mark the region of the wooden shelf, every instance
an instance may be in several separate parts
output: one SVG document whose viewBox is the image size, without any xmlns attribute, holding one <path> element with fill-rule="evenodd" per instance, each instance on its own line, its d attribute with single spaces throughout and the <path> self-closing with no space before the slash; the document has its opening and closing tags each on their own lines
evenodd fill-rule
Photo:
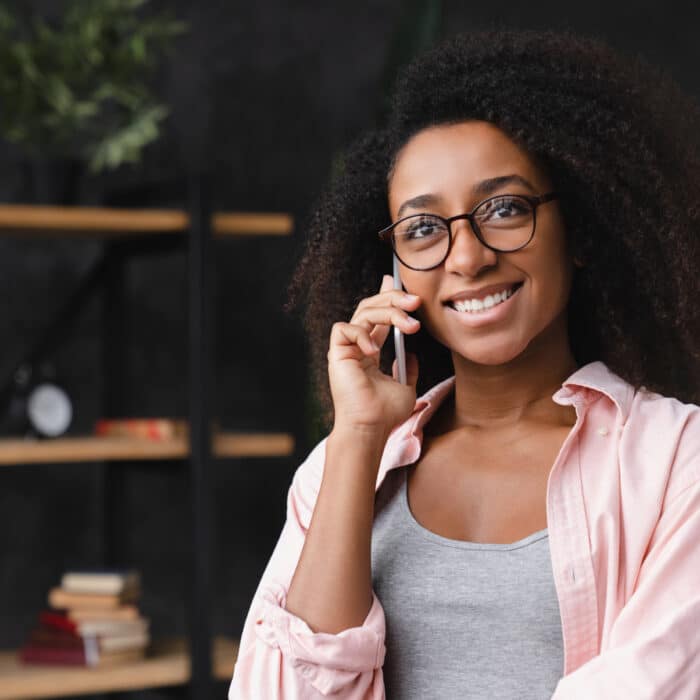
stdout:
<svg viewBox="0 0 700 700">
<path fill-rule="evenodd" d="M 151 652 L 145 659 L 137 662 L 102 669 L 85 667 L 24 665 L 20 663 L 16 651 L 0 651 L 0 700 L 61 697 L 116 691 L 124 691 L 186 684 L 190 678 L 190 660 L 185 641 L 181 639 L 172 639 L 153 643 Z M 237 642 L 232 639 L 217 637 L 212 647 L 212 665 L 213 677 L 219 680 L 231 680 L 238 647 Z"/>
<path fill-rule="evenodd" d="M 110 236 L 182 232 L 186 231 L 189 224 L 189 217 L 185 212 L 177 210 L 151 210 L 115 209 L 95 207 L 63 207 L 36 205 L 1 205 L 0 210 L 0 230 L 4 233 L 30 233 L 54 236 L 74 236 L 89 235 Z"/>
<path fill-rule="evenodd" d="M 55 237 L 90 237 L 107 238 L 124 236 L 187 233 L 190 221 L 189 213 L 181 210 L 127 209 L 92 207 L 61 207 L 37 205 L 0 205 L 0 234 L 29 235 Z M 237 213 L 217 212 L 212 217 L 212 232 L 219 236 L 242 235 L 289 235 L 293 229 L 293 219 L 289 214 Z"/>
<path fill-rule="evenodd" d="M 220 433 L 214 437 L 214 454 L 218 457 L 276 457 L 289 456 L 293 453 L 295 444 L 293 436 L 285 433 L 268 433 L 264 434 L 248 433 Z"/>
<path fill-rule="evenodd" d="M 0 439 L 0 465 L 7 465 L 79 462 L 93 462 L 113 460 L 161 460 L 185 458 L 189 455 L 189 444 L 187 438 L 175 438 L 161 441 L 133 438 L 114 438 L 87 436 L 37 440 Z M 291 455 L 294 449 L 294 440 L 291 435 L 282 433 L 221 433 L 214 436 L 213 452 L 218 457 L 276 457 Z"/>
<path fill-rule="evenodd" d="M 222 213 L 212 215 L 212 230 L 217 235 L 288 235 L 292 233 L 293 227 L 293 219 L 290 215 L 284 214 L 233 213 Z"/>
</svg>

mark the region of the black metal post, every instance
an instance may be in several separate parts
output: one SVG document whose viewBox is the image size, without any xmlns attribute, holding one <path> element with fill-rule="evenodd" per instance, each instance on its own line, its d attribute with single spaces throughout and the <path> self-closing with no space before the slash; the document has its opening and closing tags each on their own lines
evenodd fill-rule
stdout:
<svg viewBox="0 0 700 700">
<path fill-rule="evenodd" d="M 125 275 L 126 260 L 123 246 L 118 242 L 109 242 L 106 247 L 103 265 L 99 266 L 102 273 L 103 293 L 102 337 L 103 417 L 121 417 L 125 409 L 127 342 Z M 107 461 L 103 468 L 103 563 L 110 568 L 124 566 L 124 534 L 126 530 L 126 515 L 124 511 L 126 488 L 125 465 Z"/>
<path fill-rule="evenodd" d="M 190 196 L 189 272 L 190 276 L 189 301 L 189 381 L 190 445 L 191 453 L 190 462 L 193 534 L 191 629 L 191 700 L 208 700 L 212 697 L 210 609 L 209 605 L 211 569 L 210 542 L 211 487 L 210 482 L 211 450 L 211 280 L 211 255 L 210 210 L 206 178 L 200 174 L 192 180 Z"/>
</svg>

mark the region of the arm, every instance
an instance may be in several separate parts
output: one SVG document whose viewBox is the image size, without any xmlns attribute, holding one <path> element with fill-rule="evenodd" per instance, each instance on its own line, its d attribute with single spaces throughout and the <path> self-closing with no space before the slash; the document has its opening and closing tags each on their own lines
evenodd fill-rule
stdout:
<svg viewBox="0 0 700 700">
<path fill-rule="evenodd" d="M 336 466 L 352 469 L 353 454 L 358 458 L 359 452 L 346 450 L 347 442 L 331 440 L 332 436 L 317 446 L 295 475 L 288 497 L 287 519 L 278 542 L 263 575 L 246 619 L 228 700 L 312 698 L 322 698 L 331 693 L 336 699 L 383 700 L 384 613 L 378 600 L 371 590 L 369 571 L 369 551 L 374 491 L 374 481 L 368 489 L 369 479 L 351 478 L 344 482 L 341 475 L 351 472 L 324 468 L 324 461 L 344 460 Z M 299 608 L 292 608 L 287 601 L 293 577 Z M 355 562 L 353 571 L 352 556 L 363 559 L 367 537 L 367 563 Z M 359 512 L 362 525 L 352 518 Z M 307 624 L 306 615 L 315 629 Z"/>
<path fill-rule="evenodd" d="M 327 441 L 324 474 L 312 520 L 287 597 L 287 610 L 303 618 L 314 631 L 336 634 L 345 629 L 361 625 L 370 610 L 373 600 L 371 585 L 371 542 L 376 476 L 386 438 L 365 432 L 341 431 L 333 430 Z"/>
<path fill-rule="evenodd" d="M 700 696 L 700 485 L 697 480 L 673 498 L 666 506 L 654 532 L 633 594 L 621 612 L 611 631 L 610 646 L 577 670 L 561 679 L 551 700 L 616 700 L 620 698 L 633 698 L 637 700 L 697 700 Z"/>
<path fill-rule="evenodd" d="M 320 698 L 332 694 L 336 700 L 383 700 L 384 613 L 371 588 L 371 561 L 370 548 L 375 488 L 381 455 L 392 428 L 407 419 L 415 406 L 418 369 L 416 356 L 408 356 L 406 386 L 381 372 L 378 354 L 393 324 L 407 333 L 415 333 L 421 325 L 403 309 L 415 310 L 421 299 L 393 289 L 392 277 L 384 276 L 379 294 L 362 300 L 349 323 L 336 322 L 332 328 L 328 354 L 329 377 L 335 421 L 331 435 L 298 470 L 289 493 L 287 521 L 247 616 L 228 700 Z"/>
</svg>

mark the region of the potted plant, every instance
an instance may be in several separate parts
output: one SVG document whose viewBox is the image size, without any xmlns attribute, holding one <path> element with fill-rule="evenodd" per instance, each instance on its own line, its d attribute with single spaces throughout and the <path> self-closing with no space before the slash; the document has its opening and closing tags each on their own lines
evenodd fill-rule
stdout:
<svg viewBox="0 0 700 700">
<path fill-rule="evenodd" d="M 67 201 L 70 176 L 85 167 L 92 173 L 139 161 L 143 148 L 158 137 L 161 123 L 169 111 L 153 94 L 150 82 L 161 58 L 176 36 L 185 30 L 185 25 L 165 14 L 149 15 L 143 11 L 148 0 L 70 0 L 61 19 L 55 23 L 38 16 L 27 18 L 16 15 L 5 5 L 0 4 L 0 136 L 18 147 L 31 165 L 35 201 Z"/>
</svg>

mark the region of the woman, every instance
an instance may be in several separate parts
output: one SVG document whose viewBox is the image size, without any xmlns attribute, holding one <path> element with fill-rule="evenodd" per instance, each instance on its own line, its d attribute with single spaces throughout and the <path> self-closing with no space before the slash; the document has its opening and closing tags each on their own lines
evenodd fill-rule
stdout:
<svg viewBox="0 0 700 700">
<path fill-rule="evenodd" d="M 321 397 L 328 410 L 330 432 L 298 470 L 289 490 L 287 522 L 255 595 L 245 625 L 229 698 L 617 698 L 690 700 L 700 696 L 700 546 L 700 434 L 698 332 L 698 110 L 669 80 L 641 62 L 627 62 L 595 42 L 564 35 L 508 32 L 457 37 L 415 61 L 399 81 L 388 126 L 358 143 L 316 210 L 306 251 L 291 286 L 292 303 L 306 302 L 306 320 Z M 392 324 L 405 333 L 409 347 L 408 385 L 399 384 L 388 338 Z M 398 256 L 404 291 L 391 289 L 391 250 Z"/>
</svg>

